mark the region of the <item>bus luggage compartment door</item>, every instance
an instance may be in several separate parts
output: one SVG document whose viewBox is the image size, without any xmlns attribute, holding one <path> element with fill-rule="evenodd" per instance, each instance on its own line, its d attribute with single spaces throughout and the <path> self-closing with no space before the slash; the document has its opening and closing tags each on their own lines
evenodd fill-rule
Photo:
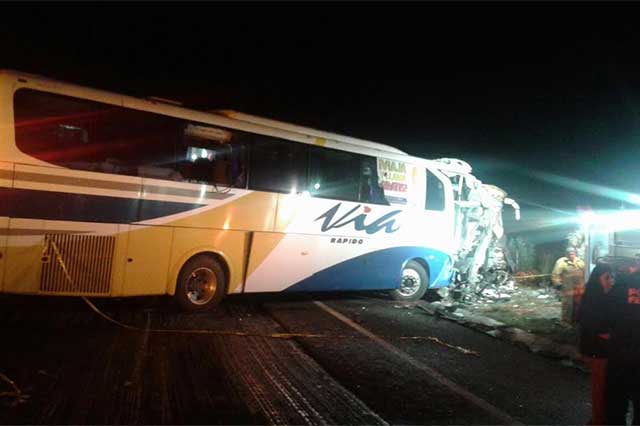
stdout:
<svg viewBox="0 0 640 426">
<path fill-rule="evenodd" d="M 312 274 L 315 269 L 315 254 L 316 236 L 278 233 L 254 232 L 246 275 L 245 292 L 270 292 L 281 291 Z"/>
<path fill-rule="evenodd" d="M 144 295 L 159 295 L 166 294 L 170 252 L 173 228 L 165 226 L 131 225 L 129 228 L 125 267 L 124 284 L 122 291 L 123 296 Z"/>
</svg>

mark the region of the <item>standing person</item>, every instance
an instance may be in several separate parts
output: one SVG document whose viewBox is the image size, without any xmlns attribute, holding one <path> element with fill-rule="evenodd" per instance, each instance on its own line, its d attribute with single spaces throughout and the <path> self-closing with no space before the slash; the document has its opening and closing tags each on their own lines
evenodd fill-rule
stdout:
<svg viewBox="0 0 640 426">
<path fill-rule="evenodd" d="M 578 313 L 578 320 L 580 327 L 580 351 L 591 370 L 592 410 L 591 425 L 605 425 L 605 386 L 609 336 L 608 332 L 608 294 L 613 285 L 614 279 L 613 269 L 610 265 L 601 263 L 596 266 L 589 277 L 581 303 L 581 307 Z"/>
<path fill-rule="evenodd" d="M 635 272 L 619 280 L 610 292 L 610 334 L 609 359 L 607 369 L 606 392 L 606 424 L 626 424 L 626 414 L 629 400 L 633 402 L 633 425 L 640 425 L 640 280 L 640 272 Z"/>
<path fill-rule="evenodd" d="M 563 324 L 568 325 L 574 325 L 577 308 L 575 297 L 577 293 L 581 293 L 583 283 L 584 263 L 581 259 L 577 257 L 575 248 L 569 247 L 566 251 L 566 256 L 562 257 L 557 260 L 553 269 L 551 279 L 554 286 L 561 293 L 562 313 L 561 319 Z"/>
</svg>

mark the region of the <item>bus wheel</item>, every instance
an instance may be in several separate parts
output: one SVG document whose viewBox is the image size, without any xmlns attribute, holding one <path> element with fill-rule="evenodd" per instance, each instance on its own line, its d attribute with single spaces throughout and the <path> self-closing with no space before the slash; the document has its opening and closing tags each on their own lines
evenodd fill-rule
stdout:
<svg viewBox="0 0 640 426">
<path fill-rule="evenodd" d="M 429 280 L 428 273 L 422 265 L 416 261 L 410 259 L 402 270 L 401 287 L 390 292 L 393 299 L 401 301 L 415 301 L 421 299 L 427 291 Z"/>
<path fill-rule="evenodd" d="M 194 257 L 186 262 L 179 274 L 175 294 L 175 298 L 180 308 L 186 311 L 199 311 L 209 309 L 218 304 L 222 299 L 225 293 L 225 276 L 222 267 L 213 257 L 201 254 Z"/>
</svg>

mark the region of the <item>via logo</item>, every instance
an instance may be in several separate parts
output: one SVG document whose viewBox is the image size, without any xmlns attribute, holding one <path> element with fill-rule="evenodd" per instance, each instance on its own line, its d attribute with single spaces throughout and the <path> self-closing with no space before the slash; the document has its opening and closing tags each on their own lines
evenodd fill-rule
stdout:
<svg viewBox="0 0 640 426">
<path fill-rule="evenodd" d="M 353 222 L 355 230 L 360 231 L 364 230 L 368 234 L 374 234 L 384 229 L 385 233 L 392 233 L 397 231 L 401 226 L 395 226 L 395 219 L 391 219 L 402 211 L 400 210 L 395 210 L 386 214 L 367 224 L 366 221 L 368 217 L 367 215 L 371 212 L 371 208 L 367 206 L 364 207 L 364 213 L 354 214 L 361 206 L 360 204 L 350 210 L 337 219 L 335 217 L 342 204 L 338 203 L 313 221 L 317 221 L 324 218 L 321 228 L 322 233 L 334 228 L 341 228 Z"/>
</svg>

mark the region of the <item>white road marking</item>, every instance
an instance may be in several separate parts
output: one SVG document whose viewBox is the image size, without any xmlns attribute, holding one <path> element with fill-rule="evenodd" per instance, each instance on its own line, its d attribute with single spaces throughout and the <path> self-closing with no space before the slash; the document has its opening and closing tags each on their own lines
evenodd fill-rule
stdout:
<svg viewBox="0 0 640 426">
<path fill-rule="evenodd" d="M 476 395 L 447 378 L 437 371 L 414 358 L 377 335 L 359 325 L 340 313 L 323 303 L 315 300 L 313 303 L 325 311 L 368 338 L 399 357 L 414 367 L 427 374 L 451 391 L 459 395 L 464 399 L 487 412 L 506 424 L 517 425 L 523 425 L 503 411 Z"/>
</svg>

